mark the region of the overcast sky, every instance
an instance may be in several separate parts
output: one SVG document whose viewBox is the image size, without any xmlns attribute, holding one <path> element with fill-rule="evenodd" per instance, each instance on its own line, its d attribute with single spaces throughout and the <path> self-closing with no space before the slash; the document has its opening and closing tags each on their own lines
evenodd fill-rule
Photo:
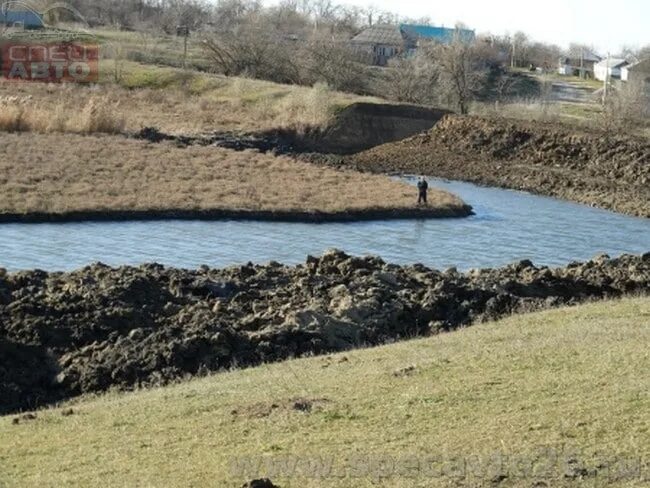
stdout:
<svg viewBox="0 0 650 488">
<path fill-rule="evenodd" d="M 573 41 L 593 45 L 605 54 L 609 50 L 616 53 L 623 45 L 637 47 L 650 44 L 650 0 L 618 0 L 614 1 L 592 0 L 542 0 L 536 1 L 514 0 L 334 0 L 334 3 L 364 6 L 373 5 L 383 10 L 392 11 L 411 18 L 430 17 L 435 25 L 453 26 L 459 20 L 480 33 L 489 32 L 496 34 L 513 33 L 518 30 L 526 32 L 534 39 L 558 44 L 564 47 Z M 268 3 L 277 3 L 277 0 L 267 0 Z"/>
</svg>

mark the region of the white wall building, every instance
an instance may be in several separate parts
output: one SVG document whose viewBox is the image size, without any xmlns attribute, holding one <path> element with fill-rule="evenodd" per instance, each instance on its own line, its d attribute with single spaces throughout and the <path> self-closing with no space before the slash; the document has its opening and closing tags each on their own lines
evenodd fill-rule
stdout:
<svg viewBox="0 0 650 488">
<path fill-rule="evenodd" d="M 594 64 L 594 76 L 597 80 L 604 81 L 608 78 L 613 79 L 620 79 L 622 75 L 622 68 L 630 64 L 625 59 L 617 58 L 609 58 Z"/>
<path fill-rule="evenodd" d="M 578 76 L 582 78 L 594 78 L 594 65 L 602 60 L 602 57 L 590 51 L 583 48 L 572 48 L 563 56 L 559 60 L 558 74 L 566 76 Z"/>
<path fill-rule="evenodd" d="M 640 82 L 650 83 L 650 57 L 632 64 L 630 64 L 622 68 L 621 73 L 621 78 L 623 81 Z"/>
</svg>

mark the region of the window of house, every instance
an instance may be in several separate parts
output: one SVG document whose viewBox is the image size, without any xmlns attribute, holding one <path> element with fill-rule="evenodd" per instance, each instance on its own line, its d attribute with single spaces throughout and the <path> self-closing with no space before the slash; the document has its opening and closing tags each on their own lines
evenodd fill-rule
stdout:
<svg viewBox="0 0 650 488">
<path fill-rule="evenodd" d="M 396 48 L 392 47 L 382 46 L 377 46 L 375 50 L 378 56 L 391 57 L 395 55 L 396 53 Z"/>
</svg>

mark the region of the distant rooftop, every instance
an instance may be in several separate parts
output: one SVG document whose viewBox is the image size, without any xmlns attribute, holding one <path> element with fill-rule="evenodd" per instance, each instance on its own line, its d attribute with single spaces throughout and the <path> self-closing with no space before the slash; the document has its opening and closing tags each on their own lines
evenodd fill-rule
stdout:
<svg viewBox="0 0 650 488">
<path fill-rule="evenodd" d="M 394 25 L 383 24 L 379 24 L 370 27 L 364 30 L 352 39 L 353 42 L 360 43 L 377 44 L 398 45 L 403 43 L 404 39 L 398 27 Z"/>
<path fill-rule="evenodd" d="M 600 62 L 603 58 L 591 50 L 578 48 L 573 48 L 568 51 L 566 58 L 575 59 L 581 59 L 581 56 L 585 61 L 592 62 Z"/>
<path fill-rule="evenodd" d="M 626 59 L 618 58 L 611 58 L 607 59 L 604 59 L 595 65 L 601 67 L 606 68 L 618 68 L 624 65 L 629 64 L 627 60 Z"/>
<path fill-rule="evenodd" d="M 446 43 L 452 42 L 456 38 L 468 42 L 472 41 L 475 37 L 474 31 L 467 29 L 461 29 L 429 26 L 427 25 L 403 24 L 399 25 L 379 24 L 366 29 L 352 39 L 353 42 L 359 43 L 396 45 L 401 44 L 406 40 L 428 39 Z"/>
<path fill-rule="evenodd" d="M 650 58 L 646 58 L 648 59 L 645 59 L 629 65 L 625 68 L 629 71 L 650 73 Z"/>
<path fill-rule="evenodd" d="M 463 41 L 468 42 L 474 40 L 475 34 L 473 30 L 458 28 L 452 28 L 438 27 L 426 25 L 408 24 L 400 24 L 400 30 L 407 35 L 413 38 L 421 38 L 435 40 L 442 42 L 451 42 L 457 38 Z"/>
</svg>

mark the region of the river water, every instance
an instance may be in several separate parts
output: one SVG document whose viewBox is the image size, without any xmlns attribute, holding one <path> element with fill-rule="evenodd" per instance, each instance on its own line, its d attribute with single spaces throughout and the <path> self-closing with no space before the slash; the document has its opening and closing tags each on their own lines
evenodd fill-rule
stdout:
<svg viewBox="0 0 650 488">
<path fill-rule="evenodd" d="M 462 269 L 499 266 L 521 259 L 531 259 L 536 265 L 564 265 L 575 260 L 586 260 L 602 252 L 615 256 L 624 253 L 642 253 L 650 251 L 650 220 L 631 217 L 582 205 L 515 191 L 480 187 L 466 183 L 432 179 L 431 186 L 448 190 L 458 195 L 475 208 L 475 216 L 463 219 L 400 220 L 347 223 L 309 224 L 245 221 L 150 221 L 49 224 L 0 224 L 0 266 L 12 270 L 28 269 L 71 270 L 98 261 L 111 265 L 136 264 L 155 262 L 178 267 L 195 268 L 203 264 L 219 267 L 248 262 L 263 263 L 273 260 L 288 264 L 303 262 L 308 254 L 316 255 L 333 246 L 355 255 L 375 254 L 390 262 L 405 264 L 419 262 L 431 267 L 442 268 L 453 266 Z"/>
</svg>

